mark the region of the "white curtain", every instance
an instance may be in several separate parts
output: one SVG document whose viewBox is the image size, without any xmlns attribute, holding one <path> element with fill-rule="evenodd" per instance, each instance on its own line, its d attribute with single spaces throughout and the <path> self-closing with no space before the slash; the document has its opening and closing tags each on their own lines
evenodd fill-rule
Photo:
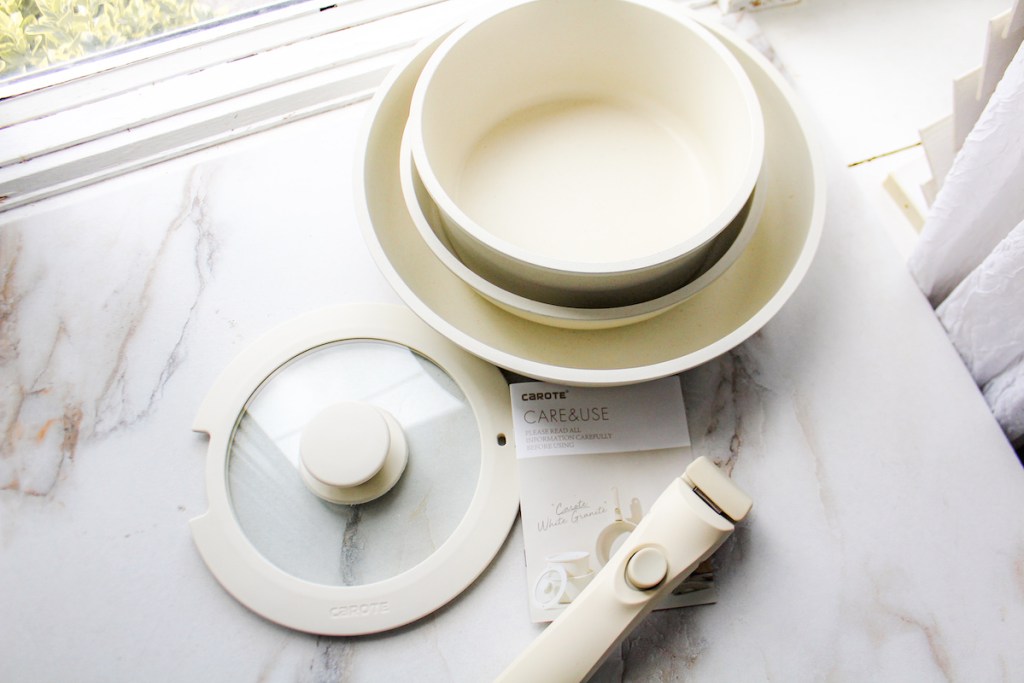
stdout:
<svg viewBox="0 0 1024 683">
<path fill-rule="evenodd" d="M 986 107 L 961 148 L 929 214 L 917 246 L 907 265 L 930 301 L 1005 432 L 1018 448 L 1024 443 L 1024 47 L 1019 48 Z"/>
</svg>

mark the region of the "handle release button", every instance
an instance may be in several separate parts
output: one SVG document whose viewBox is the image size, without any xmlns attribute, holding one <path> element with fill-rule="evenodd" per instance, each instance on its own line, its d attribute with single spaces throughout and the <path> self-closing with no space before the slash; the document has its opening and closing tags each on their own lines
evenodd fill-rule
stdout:
<svg viewBox="0 0 1024 683">
<path fill-rule="evenodd" d="M 646 547 L 637 551 L 627 562 L 625 570 L 625 577 L 628 583 L 634 588 L 641 591 L 655 588 L 665 580 L 668 570 L 668 563 L 663 553 L 655 547 Z"/>
</svg>

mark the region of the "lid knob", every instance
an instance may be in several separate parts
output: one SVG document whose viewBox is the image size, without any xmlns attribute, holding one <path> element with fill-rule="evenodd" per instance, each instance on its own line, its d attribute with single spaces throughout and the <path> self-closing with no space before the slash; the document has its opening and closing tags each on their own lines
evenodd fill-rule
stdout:
<svg viewBox="0 0 1024 683">
<path fill-rule="evenodd" d="M 340 402 L 327 407 L 312 419 L 303 430 L 300 440 L 300 472 L 307 487 L 317 496 L 332 503 L 353 504 L 364 503 L 382 496 L 396 484 L 405 468 L 408 458 L 408 446 L 401 426 L 387 411 L 367 403 L 355 402 Z"/>
</svg>

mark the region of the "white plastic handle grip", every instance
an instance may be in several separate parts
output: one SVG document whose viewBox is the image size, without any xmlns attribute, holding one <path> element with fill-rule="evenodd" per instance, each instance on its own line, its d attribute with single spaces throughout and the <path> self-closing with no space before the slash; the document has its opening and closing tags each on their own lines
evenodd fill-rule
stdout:
<svg viewBox="0 0 1024 683">
<path fill-rule="evenodd" d="M 647 515 L 589 585 L 497 679 L 503 683 L 566 683 L 584 681 L 598 668 L 605 657 L 631 631 L 634 626 L 720 546 L 735 528 L 733 522 L 710 506 L 708 500 L 720 510 L 733 511 L 738 522 L 750 507 L 749 498 L 705 458 L 700 458 L 689 467 L 683 477 L 674 480 L 656 501 Z M 706 489 L 713 489 L 719 497 L 727 499 L 725 505 L 719 505 Z"/>
</svg>

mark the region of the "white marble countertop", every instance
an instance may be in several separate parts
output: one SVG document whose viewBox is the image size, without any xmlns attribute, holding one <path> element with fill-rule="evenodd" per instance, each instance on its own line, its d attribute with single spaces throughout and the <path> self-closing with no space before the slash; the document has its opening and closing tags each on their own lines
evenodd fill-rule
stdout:
<svg viewBox="0 0 1024 683">
<path fill-rule="evenodd" d="M 353 680 L 477 681 L 492 678 L 539 632 L 527 615 L 521 534 L 517 527 L 482 578 L 448 607 L 406 628 L 372 637 L 328 638 L 292 632 L 259 618 L 231 598 L 206 569 L 189 535 L 188 520 L 205 511 L 205 438 L 189 431 L 200 401 L 223 366 L 260 333 L 301 313 L 341 302 L 398 301 L 368 256 L 354 218 L 351 176 L 356 138 L 366 102 L 87 188 L 4 216 L 0 242 L 0 417 L 3 433 L 0 472 L 0 680 L 304 681 Z M 716 556 L 718 604 L 656 613 L 634 632 L 598 676 L 605 680 L 1021 680 L 1024 664 L 1024 471 L 887 237 L 875 210 L 837 152 L 840 131 L 821 125 L 829 180 L 828 214 L 821 249 L 804 283 L 775 319 L 737 349 L 682 375 L 694 452 L 725 463 L 755 501 L 754 512 Z M 821 101 L 799 77 L 815 112 Z"/>
</svg>

